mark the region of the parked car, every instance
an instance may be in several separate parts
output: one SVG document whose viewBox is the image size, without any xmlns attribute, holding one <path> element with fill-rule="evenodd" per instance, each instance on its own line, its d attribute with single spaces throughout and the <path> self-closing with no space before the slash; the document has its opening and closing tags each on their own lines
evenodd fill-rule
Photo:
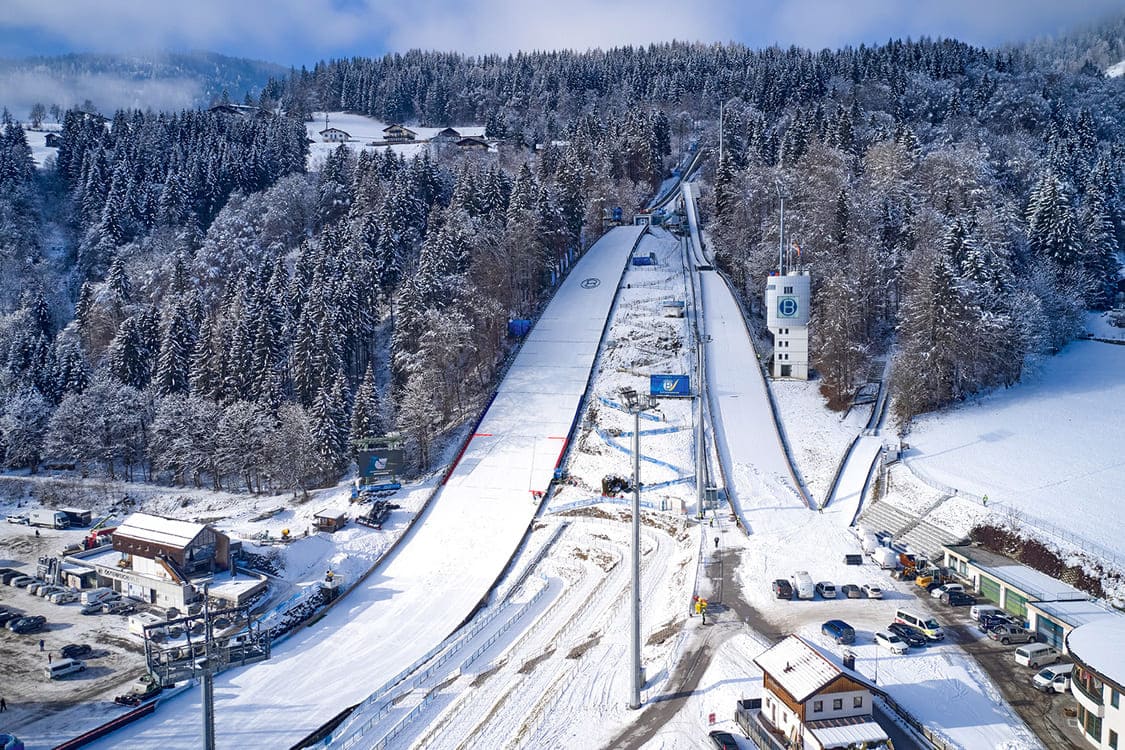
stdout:
<svg viewBox="0 0 1125 750">
<path fill-rule="evenodd" d="M 1016 625 L 1005 624 L 1007 625 L 997 625 L 988 632 L 989 639 L 997 640 L 1006 645 L 1013 642 L 1020 643 L 1031 643 L 1037 641 L 1037 635 L 1033 632 Z"/>
<path fill-rule="evenodd" d="M 80 613 L 84 615 L 100 614 L 102 611 L 102 604 L 100 601 L 94 603 L 83 605 L 80 610 Z"/>
<path fill-rule="evenodd" d="M 44 584 L 45 582 L 37 578 L 31 578 L 30 581 L 22 583 L 16 585 L 17 588 L 21 588 L 30 593 L 39 586 Z"/>
<path fill-rule="evenodd" d="M 739 746 L 733 735 L 731 733 L 723 731 L 713 731 L 708 734 L 713 746 L 718 750 L 738 750 Z"/>
<path fill-rule="evenodd" d="M 822 633 L 832 638 L 838 644 L 850 644 L 855 642 L 855 630 L 847 623 L 838 619 L 833 619 L 822 624 Z"/>
<path fill-rule="evenodd" d="M 43 586 L 36 591 L 36 595 L 43 598 L 47 598 L 52 594 L 61 592 L 67 590 L 66 587 L 54 584 Z"/>
<path fill-rule="evenodd" d="M 136 605 L 132 602 L 120 600 L 104 602 L 101 605 L 103 613 L 124 615 L 131 614 L 136 611 Z"/>
<path fill-rule="evenodd" d="M 930 591 L 931 598 L 940 598 L 945 592 L 954 591 L 965 592 L 964 585 L 957 583 L 946 583 L 935 588 Z"/>
<path fill-rule="evenodd" d="M 44 669 L 45 676 L 49 679 L 54 679 L 78 672 L 85 671 L 86 667 L 85 663 L 79 660 L 73 659 L 61 659 L 48 664 Z"/>
<path fill-rule="evenodd" d="M 846 598 L 852 599 L 865 597 L 859 586 L 852 584 L 844 584 L 840 590 Z"/>
<path fill-rule="evenodd" d="M 962 606 L 975 605 L 977 601 L 975 597 L 964 592 L 958 591 L 947 591 L 941 595 L 941 601 L 950 606 Z"/>
<path fill-rule="evenodd" d="M 1070 683 L 1074 664 L 1064 664 L 1047 667 L 1036 674 L 1032 679 L 1033 686 L 1043 692 L 1070 693 Z"/>
<path fill-rule="evenodd" d="M 786 579 L 777 579 L 773 581 L 772 588 L 774 596 L 778 599 L 791 600 L 793 597 L 793 587 Z"/>
<path fill-rule="evenodd" d="M 29 524 L 29 519 L 28 515 L 18 514 L 7 515 L 7 522 L 15 524 Z"/>
<path fill-rule="evenodd" d="M 61 657 L 75 659 L 88 656 L 93 650 L 91 646 L 87 644 L 69 644 L 60 649 Z"/>
<path fill-rule="evenodd" d="M 48 600 L 54 604 L 61 605 L 77 601 L 79 597 L 78 593 L 69 589 L 64 589 L 63 591 L 57 592 L 49 595 Z"/>
<path fill-rule="evenodd" d="M 807 571 L 798 571 L 791 577 L 790 581 L 798 599 L 813 599 L 815 596 L 814 586 L 811 577 Z"/>
<path fill-rule="evenodd" d="M 132 692 L 119 696 L 115 697 L 114 702 L 126 706 L 137 706 L 162 692 L 162 687 L 158 684 L 154 683 L 150 683 L 138 692 Z"/>
<path fill-rule="evenodd" d="M 982 632 L 987 633 L 994 627 L 998 625 L 1007 624 L 1015 625 L 1019 624 L 1015 617 L 1005 612 L 1000 613 L 986 614 L 981 617 L 977 628 Z"/>
<path fill-rule="evenodd" d="M 10 569 L 5 569 L 0 575 L 0 583 L 7 585 L 14 579 L 25 575 L 24 573 Z"/>
<path fill-rule="evenodd" d="M 892 623 L 887 627 L 888 632 L 898 636 L 910 647 L 925 647 L 928 643 L 928 639 L 919 631 L 909 626 L 902 623 Z"/>
<path fill-rule="evenodd" d="M 9 622 L 24 616 L 21 612 L 6 609 L 0 609 L 0 626 L 5 626 Z"/>
<path fill-rule="evenodd" d="M 867 598 L 874 599 L 883 599 L 883 593 L 880 587 L 869 584 L 864 584 L 861 588 Z"/>
<path fill-rule="evenodd" d="M 999 614 L 1005 613 L 1003 609 L 991 604 L 978 604 L 970 607 L 970 617 L 979 623 L 981 619 L 984 615 Z"/>
<path fill-rule="evenodd" d="M 8 623 L 7 626 L 12 632 L 19 634 L 25 634 L 35 632 L 43 628 L 46 622 L 46 617 L 39 615 L 19 618 Z"/>
<path fill-rule="evenodd" d="M 837 596 L 837 592 L 833 583 L 826 581 L 822 581 L 815 584 L 815 592 L 825 599 L 835 599 Z"/>
<path fill-rule="evenodd" d="M 8 585 L 15 588 L 23 588 L 30 584 L 35 582 L 36 579 L 30 576 L 22 575 L 17 577 L 10 579 Z"/>
<path fill-rule="evenodd" d="M 905 654 L 908 649 L 907 643 L 900 637 L 892 633 L 880 631 L 874 634 L 874 640 L 877 645 L 885 648 L 895 654 Z"/>
</svg>

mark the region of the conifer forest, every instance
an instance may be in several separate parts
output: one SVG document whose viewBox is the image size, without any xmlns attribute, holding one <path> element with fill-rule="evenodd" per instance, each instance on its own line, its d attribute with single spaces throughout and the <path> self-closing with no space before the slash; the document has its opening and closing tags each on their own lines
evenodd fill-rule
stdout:
<svg viewBox="0 0 1125 750">
<path fill-rule="evenodd" d="M 0 450 L 5 468 L 39 471 L 47 464 L 90 476 L 252 492 L 297 492 L 338 480 L 348 469 L 356 440 L 396 431 L 403 436 L 414 472 L 430 469 L 443 436 L 477 416 L 518 341 L 508 336 L 509 320 L 534 317 L 569 264 L 602 234 L 604 211 L 620 205 L 627 216 L 644 206 L 687 151 L 704 150 L 702 208 L 710 242 L 759 326 L 763 283 L 778 259 L 778 194 L 785 196 L 786 234 L 813 276 L 813 363 L 828 403 L 845 406 L 876 356 L 893 356 L 894 407 L 904 420 L 986 389 L 1014 384 L 1037 358 L 1054 354 L 1082 330 L 1084 314 L 1115 303 L 1125 242 L 1125 78 L 1105 76 L 1104 65 L 1125 58 L 1091 33 L 997 50 L 926 38 L 830 51 L 673 43 L 598 51 L 479 56 L 424 52 L 328 61 L 272 79 L 253 97 L 254 117 L 217 110 L 91 112 L 77 107 L 60 114 L 61 144 L 42 169 L 34 165 L 22 113 L 7 113 L 0 137 Z M 495 152 L 461 153 L 431 147 L 411 157 L 339 146 L 321 163 L 310 164 L 306 120 L 328 110 L 429 127 L 477 125 L 501 145 Z"/>
</svg>

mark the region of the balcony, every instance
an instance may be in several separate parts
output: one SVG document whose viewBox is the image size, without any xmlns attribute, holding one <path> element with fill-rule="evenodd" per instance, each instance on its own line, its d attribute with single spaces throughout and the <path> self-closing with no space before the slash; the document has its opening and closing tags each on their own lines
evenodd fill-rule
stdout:
<svg viewBox="0 0 1125 750">
<path fill-rule="evenodd" d="M 1089 713 L 1099 718 L 1104 718 L 1105 714 L 1104 700 L 1100 692 L 1096 694 L 1088 690 L 1082 682 L 1074 679 L 1071 684 L 1071 690 L 1078 703 Z"/>
</svg>

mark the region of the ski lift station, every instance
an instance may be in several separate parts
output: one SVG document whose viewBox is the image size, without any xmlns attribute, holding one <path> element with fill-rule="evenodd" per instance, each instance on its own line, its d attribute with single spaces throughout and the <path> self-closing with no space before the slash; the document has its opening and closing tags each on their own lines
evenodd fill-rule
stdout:
<svg viewBox="0 0 1125 750">
<path fill-rule="evenodd" d="M 778 271 L 772 272 L 767 281 L 765 296 L 767 315 L 767 327 L 774 339 L 774 353 L 771 372 L 773 378 L 793 378 L 807 380 L 809 369 L 809 343 L 808 326 L 810 317 L 811 291 L 810 275 L 808 270 L 785 271 L 782 265 Z"/>
</svg>

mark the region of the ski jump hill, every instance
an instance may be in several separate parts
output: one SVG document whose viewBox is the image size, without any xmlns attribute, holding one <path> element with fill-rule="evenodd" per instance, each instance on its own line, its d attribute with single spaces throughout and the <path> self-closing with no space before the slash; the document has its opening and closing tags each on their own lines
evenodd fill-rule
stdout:
<svg viewBox="0 0 1125 750">
<path fill-rule="evenodd" d="M 756 533 L 769 526 L 778 509 L 808 510 L 808 503 L 782 439 L 757 354 L 741 310 L 731 288 L 718 271 L 707 270 L 698 272 L 700 288 L 707 384 L 711 415 L 728 498 L 749 533 Z M 684 183 L 682 192 L 692 242 L 698 250 L 697 258 L 703 254 L 694 194 L 690 184 Z"/>
<path fill-rule="evenodd" d="M 215 727 L 218 746 L 236 748 L 288 748 L 345 709 L 365 699 L 372 691 L 418 659 L 461 625 L 488 593 L 518 547 L 537 511 L 539 494 L 547 489 L 574 425 L 624 269 L 645 227 L 617 227 L 604 236 L 575 264 L 524 343 L 475 432 L 444 485 L 402 543 L 317 623 L 277 645 L 270 660 L 244 669 L 233 669 L 214 678 Z M 166 750 L 198 747 L 201 706 L 197 690 L 168 701 L 157 713 L 90 746 L 99 748 L 120 747 Z"/>
</svg>

